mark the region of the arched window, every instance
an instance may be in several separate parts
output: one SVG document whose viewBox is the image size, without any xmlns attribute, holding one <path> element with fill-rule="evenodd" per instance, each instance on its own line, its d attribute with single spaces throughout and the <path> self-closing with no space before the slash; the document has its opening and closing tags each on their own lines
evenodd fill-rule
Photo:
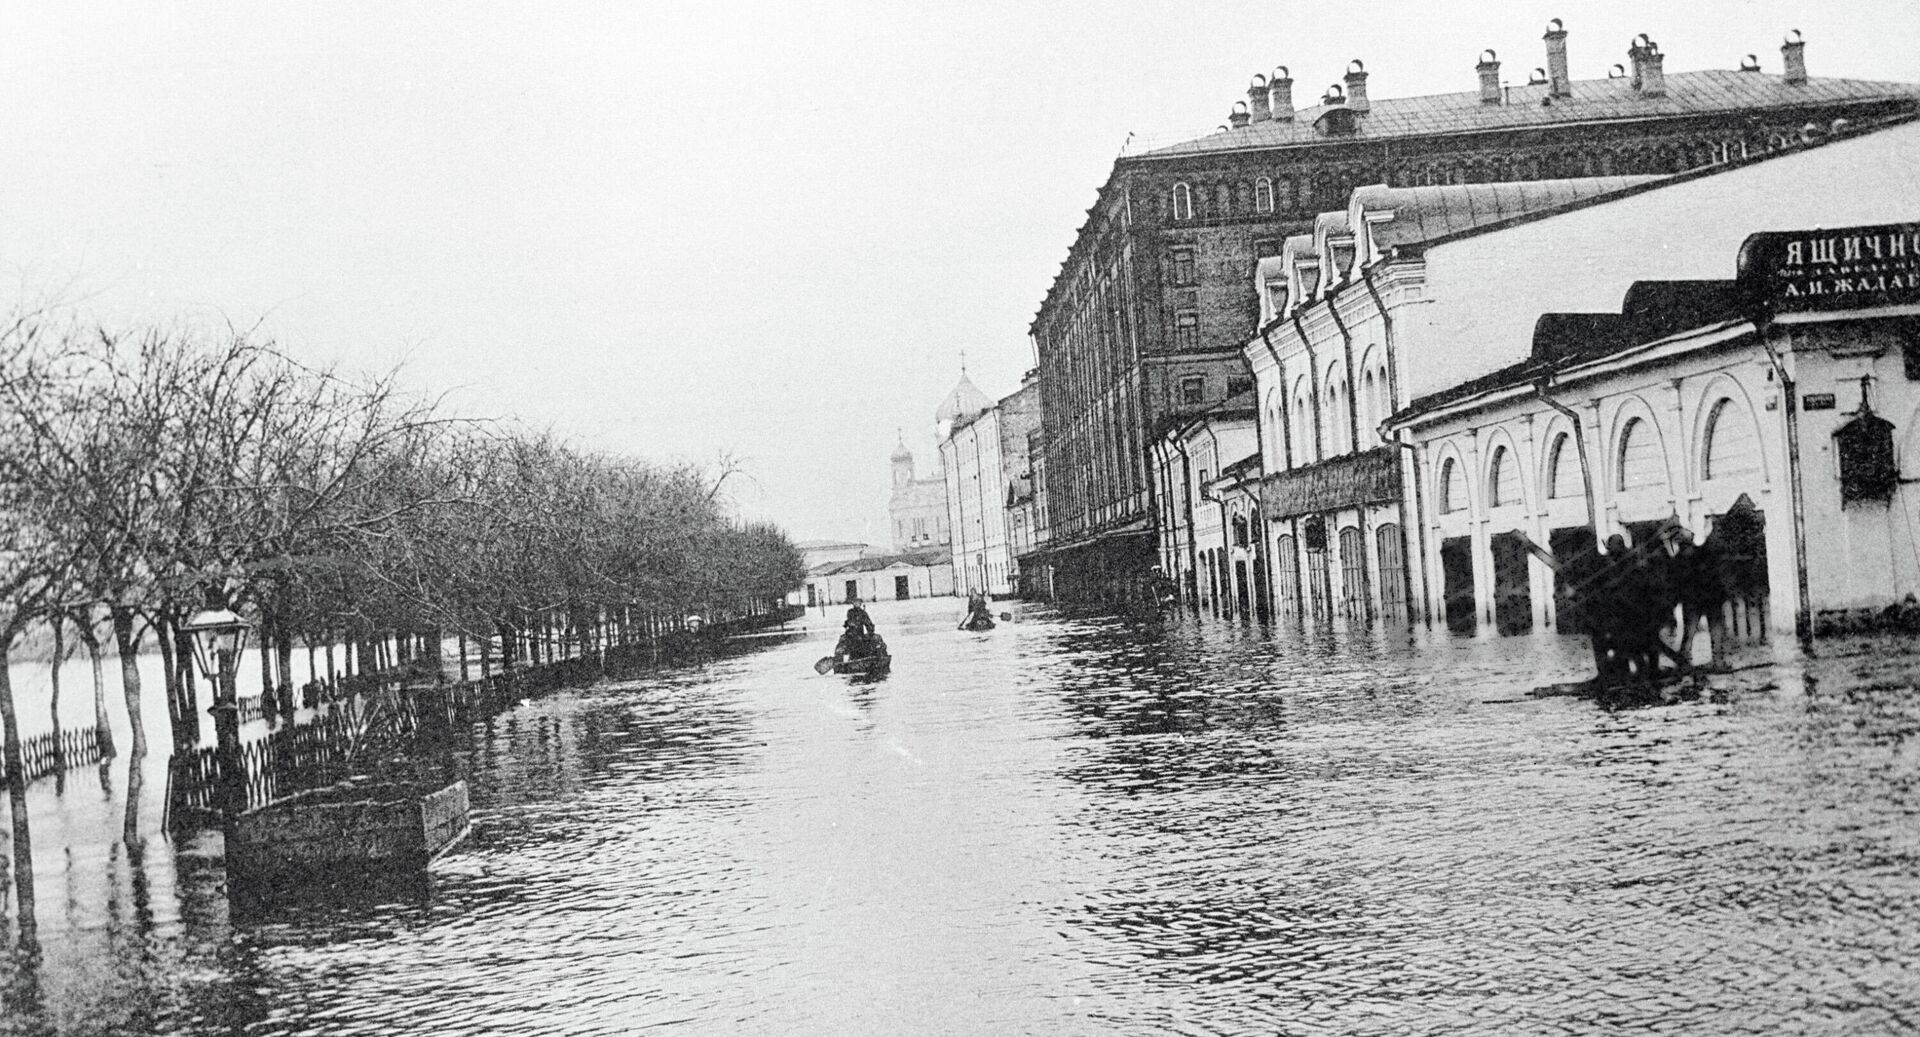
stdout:
<svg viewBox="0 0 1920 1037">
<path fill-rule="evenodd" d="M 1297 466 L 1303 466 L 1316 460 L 1314 438 L 1313 409 L 1305 389 L 1304 377 L 1296 388 L 1292 412 L 1293 434 L 1293 463 Z"/>
<path fill-rule="evenodd" d="M 1255 208 L 1258 213 L 1270 213 L 1274 211 L 1274 200 L 1273 185 L 1271 179 L 1266 177 L 1257 178 L 1255 186 Z"/>
<path fill-rule="evenodd" d="M 1378 420 L 1374 410 L 1376 392 L 1373 372 L 1369 370 L 1365 374 L 1356 401 L 1358 412 L 1358 422 L 1362 430 L 1361 434 L 1365 436 L 1367 430 L 1375 426 Z"/>
<path fill-rule="evenodd" d="M 1346 451 L 1345 438 L 1349 429 L 1348 416 L 1345 406 L 1346 394 L 1344 384 L 1337 380 L 1329 385 L 1327 392 L 1327 410 L 1330 426 L 1326 433 L 1330 455 L 1337 455 Z"/>
<path fill-rule="evenodd" d="M 1452 457 L 1443 462 L 1440 478 L 1440 510 L 1442 514 L 1454 513 L 1465 509 L 1467 505 L 1464 482 L 1459 476 L 1458 465 Z"/>
<path fill-rule="evenodd" d="M 1723 479 L 1759 471 L 1761 466 L 1755 429 L 1740 405 L 1730 398 L 1722 398 L 1713 405 L 1706 424 L 1702 469 L 1702 480 Z"/>
<path fill-rule="evenodd" d="M 1656 432 L 1646 420 L 1637 417 L 1629 420 L 1622 430 L 1619 449 L 1617 484 L 1621 493 L 1641 491 L 1660 491 L 1666 488 L 1665 468 Z"/>
<path fill-rule="evenodd" d="M 1489 498 L 1488 507 L 1510 506 L 1521 503 L 1521 498 L 1517 466 L 1513 461 L 1512 453 L 1505 445 L 1495 449 L 1491 460 L 1488 483 Z"/>
<path fill-rule="evenodd" d="M 1549 455 L 1548 497 L 1554 499 L 1584 497 L 1586 488 L 1578 466 L 1578 447 L 1569 434 L 1562 433 L 1554 439 Z"/>
<path fill-rule="evenodd" d="M 1178 221 L 1189 220 L 1193 216 L 1191 190 L 1188 184 L 1181 182 L 1174 185 L 1172 197 L 1173 219 Z"/>
<path fill-rule="evenodd" d="M 1228 184 L 1222 183 L 1216 186 L 1215 195 L 1215 210 L 1211 215 L 1215 217 L 1223 217 L 1231 215 L 1232 210 L 1231 201 L 1231 190 Z"/>
</svg>

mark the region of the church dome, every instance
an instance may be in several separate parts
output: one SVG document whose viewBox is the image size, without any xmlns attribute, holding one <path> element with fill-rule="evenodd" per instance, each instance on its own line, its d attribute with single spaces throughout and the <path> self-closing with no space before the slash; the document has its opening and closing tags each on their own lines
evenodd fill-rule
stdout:
<svg viewBox="0 0 1920 1037">
<path fill-rule="evenodd" d="M 913 459 L 913 455 L 902 439 L 897 445 L 895 449 L 890 456 L 890 460 L 897 463 L 911 462 Z"/>
<path fill-rule="evenodd" d="M 993 404 L 963 373 L 959 382 L 945 398 L 936 412 L 935 418 L 936 422 L 956 423 L 970 419 L 992 408 Z"/>
</svg>

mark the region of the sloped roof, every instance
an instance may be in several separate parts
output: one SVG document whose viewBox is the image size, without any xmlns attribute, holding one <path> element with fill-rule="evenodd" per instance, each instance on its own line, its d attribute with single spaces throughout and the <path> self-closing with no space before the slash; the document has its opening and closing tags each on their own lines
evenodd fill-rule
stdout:
<svg viewBox="0 0 1920 1037">
<path fill-rule="evenodd" d="M 898 565 L 915 566 L 933 566 L 951 563 L 951 555 L 945 548 L 861 558 L 833 565 L 824 572 L 816 572 L 812 575 L 835 575 L 852 574 L 882 570 Z"/>
<path fill-rule="evenodd" d="M 1374 247 L 1381 252 L 1395 246 L 1424 241 L 1661 179 L 1655 176 L 1622 176 L 1415 187 L 1364 186 L 1355 190 L 1351 202 L 1369 213 L 1391 210 L 1393 219 L 1370 225 L 1369 231 Z"/>
<path fill-rule="evenodd" d="M 1738 112 L 1893 99 L 1920 100 L 1920 85 L 1814 76 L 1799 84 L 1789 83 L 1782 75 L 1755 71 L 1705 70 L 1665 74 L 1665 97 L 1639 96 L 1628 77 L 1574 81 L 1570 85 L 1572 97 L 1548 99 L 1548 83 L 1508 86 L 1505 104 L 1484 103 L 1478 90 L 1400 98 L 1373 98 L 1352 133 L 1331 139 L 1315 129 L 1315 121 L 1329 109 L 1343 106 L 1319 105 L 1297 110 L 1292 121 L 1264 121 L 1149 151 L 1137 158 L 1159 159 L 1247 149 L 1315 145 L 1332 139 L 1358 141 L 1446 135 L 1580 123 Z"/>
</svg>

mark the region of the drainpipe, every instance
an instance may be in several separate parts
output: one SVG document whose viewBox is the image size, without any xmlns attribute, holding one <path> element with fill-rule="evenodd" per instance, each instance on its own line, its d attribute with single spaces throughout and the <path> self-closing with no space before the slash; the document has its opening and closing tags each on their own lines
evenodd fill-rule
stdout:
<svg viewBox="0 0 1920 1037">
<path fill-rule="evenodd" d="M 1285 365 L 1272 345 L 1270 328 L 1260 331 L 1260 340 L 1275 365 L 1275 377 L 1279 390 L 1281 431 L 1284 470 L 1290 470 L 1292 462 L 1291 426 L 1289 397 L 1290 393 L 1285 373 Z M 1268 564 L 1266 581 L 1270 600 L 1274 594 L 1275 576 Z M 1262 487 L 1260 498 L 1263 513 L 1267 512 L 1264 490 L 1267 477 L 1263 470 Z M 1268 605 L 1270 612 L 1278 613 L 1274 602 L 1269 600 Z M 1299 590 L 1296 577 L 1296 595 Z"/>
<path fill-rule="evenodd" d="M 1354 363 L 1352 335 L 1337 313 L 1337 298 L 1329 296 L 1327 303 L 1329 314 L 1343 340 L 1344 356 L 1349 383 L 1349 396 L 1350 453 L 1358 451 L 1357 402 L 1355 398 L 1355 388 L 1359 383 Z M 1371 538 L 1364 502 L 1356 502 L 1356 511 L 1361 538 L 1360 570 L 1365 618 L 1369 623 L 1372 619 L 1372 577 L 1366 564 L 1368 542 Z"/>
<path fill-rule="evenodd" d="M 1176 440 L 1175 445 L 1182 459 L 1183 486 L 1186 514 L 1186 539 L 1193 590 L 1188 604 L 1197 612 L 1199 607 L 1199 598 L 1197 540 L 1194 527 L 1193 485 L 1191 460 L 1183 441 Z"/>
<path fill-rule="evenodd" d="M 1573 410 L 1547 394 L 1550 374 L 1536 381 L 1534 387 L 1537 398 L 1569 420 L 1572 426 L 1586 499 L 1590 530 L 1593 536 L 1597 553 L 1605 555 L 1604 541 L 1599 535 L 1599 525 L 1597 519 L 1597 505 L 1584 434 L 1578 414 Z"/>
<path fill-rule="evenodd" d="M 1386 308 L 1372 276 L 1370 268 L 1362 266 L 1361 277 L 1383 323 L 1389 399 L 1395 412 L 1404 406 L 1398 385 L 1395 331 L 1393 317 Z M 1383 441 L 1415 451 L 1413 456 L 1414 472 L 1413 486 L 1416 497 L 1415 514 L 1419 515 L 1419 475 L 1417 450 L 1409 444 L 1399 443 L 1397 436 L 1390 440 L 1382 429 L 1375 429 Z M 1403 557 L 1405 553 L 1408 522 L 1404 489 L 1398 502 Z M 1427 589 L 1425 565 L 1426 533 L 1424 523 L 1420 523 L 1418 532 L 1421 550 L 1421 579 L 1423 596 Z M 1403 563 L 1403 591 L 1410 608 L 1413 600 L 1412 579 L 1413 565 Z M 1383 414 L 1381 418 L 1383 426 L 1386 418 Z"/>
<path fill-rule="evenodd" d="M 1792 506 L 1791 515 L 1795 553 L 1796 603 L 1795 632 L 1804 653 L 1812 654 L 1813 643 L 1803 479 L 1800 463 L 1800 443 L 1796 384 L 1771 340 L 1772 322 L 1764 314 L 1753 319 L 1757 335 L 1778 377 L 1785 397 L 1785 427 L 1787 442 L 1787 464 Z"/>
<path fill-rule="evenodd" d="M 1221 526 L 1222 548 L 1220 582 L 1232 591 L 1232 565 L 1229 523 L 1224 500 L 1215 497 L 1213 501 Z M 1221 452 L 1217 435 L 1211 423 L 1207 422 L 1203 426 L 1213 443 L 1215 462 L 1223 470 L 1225 466 L 1221 463 Z M 1220 604 L 1225 618 L 1234 618 L 1232 605 L 1237 601 L 1237 594 L 1229 593 L 1222 596 L 1228 599 Z M 1219 476 L 1220 472 L 1216 471 L 1215 476 Z"/>
</svg>

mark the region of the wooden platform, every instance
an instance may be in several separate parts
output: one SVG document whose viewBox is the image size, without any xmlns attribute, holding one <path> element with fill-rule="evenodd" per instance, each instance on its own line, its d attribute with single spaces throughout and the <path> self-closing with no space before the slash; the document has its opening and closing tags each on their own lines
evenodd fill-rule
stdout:
<svg viewBox="0 0 1920 1037">
<path fill-rule="evenodd" d="M 240 814 L 229 831 L 225 862 L 230 878 L 243 881 L 418 871 L 465 836 L 469 828 L 468 787 L 462 780 L 425 794 L 410 787 L 348 784 L 304 792 Z"/>
</svg>

